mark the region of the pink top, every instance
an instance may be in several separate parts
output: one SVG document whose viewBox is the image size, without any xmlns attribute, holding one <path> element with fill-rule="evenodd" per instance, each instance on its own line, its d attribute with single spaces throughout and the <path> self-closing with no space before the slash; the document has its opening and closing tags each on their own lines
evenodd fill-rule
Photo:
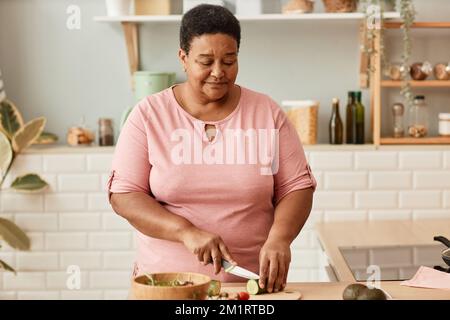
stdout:
<svg viewBox="0 0 450 320">
<path fill-rule="evenodd" d="M 273 222 L 275 207 L 284 196 L 293 191 L 312 187 L 315 191 L 316 183 L 306 159 L 297 132 L 278 105 L 268 96 L 241 87 L 241 97 L 238 105 L 229 116 L 219 121 L 204 121 L 197 119 L 184 110 L 178 103 L 171 88 L 141 100 L 130 114 L 122 130 L 116 146 L 108 186 L 110 193 L 144 192 L 152 196 L 169 211 L 184 217 L 200 229 L 220 235 L 239 265 L 259 274 L 259 252 L 267 237 Z M 183 244 L 149 237 L 137 231 L 137 257 L 134 271 L 136 275 L 145 272 L 198 272 L 222 281 L 245 281 L 241 278 L 222 272 L 216 276 L 211 265 L 203 266 L 194 254 L 190 253 Z M 205 123 L 216 125 L 216 137 L 210 142 L 204 130 Z"/>
</svg>

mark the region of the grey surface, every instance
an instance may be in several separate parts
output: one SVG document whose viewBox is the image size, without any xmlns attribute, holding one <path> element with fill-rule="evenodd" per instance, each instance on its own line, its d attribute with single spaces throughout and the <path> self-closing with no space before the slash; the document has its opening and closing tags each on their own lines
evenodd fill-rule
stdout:
<svg viewBox="0 0 450 320">
<path fill-rule="evenodd" d="M 27 121 L 41 115 L 48 118 L 47 130 L 58 134 L 64 143 L 68 127 L 79 123 L 83 115 L 89 128 L 96 129 L 98 117 L 111 117 L 115 119 L 116 133 L 122 111 L 134 102 L 130 86 L 127 58 L 124 37 L 119 23 L 100 23 L 92 21 L 94 16 L 106 14 L 103 0 L 0 0 L 0 65 L 7 94 L 19 107 Z M 329 116 L 333 97 L 341 97 L 341 110 L 342 116 L 347 92 L 358 88 L 358 39 L 356 22 L 299 21 L 295 22 L 242 22 L 243 35 L 240 59 L 239 84 L 270 95 L 278 102 L 285 99 L 318 99 L 321 103 L 319 115 L 319 142 L 327 142 Z M 142 24 L 140 36 L 141 52 L 141 70 L 177 72 L 180 82 L 184 79 L 177 56 L 178 42 L 178 23 Z M 450 16 L 449 0 L 416 0 L 421 20 L 447 20 Z M 432 54 L 432 59 L 450 61 L 450 44 L 447 32 L 446 45 L 440 40 L 423 40 L 426 49 L 416 52 L 418 60 Z M 79 5 L 82 15 L 81 30 L 67 30 L 66 25 L 66 8 L 72 4 Z M 450 110 L 450 98 L 441 91 L 431 90 L 433 96 L 429 101 L 439 105 L 438 109 Z M 362 93 L 366 111 L 366 136 L 370 136 L 368 91 Z M 321 1 L 317 1 L 316 12 L 323 10 Z M 391 92 L 391 100 L 384 103 L 388 105 L 396 99 L 395 93 Z"/>
</svg>

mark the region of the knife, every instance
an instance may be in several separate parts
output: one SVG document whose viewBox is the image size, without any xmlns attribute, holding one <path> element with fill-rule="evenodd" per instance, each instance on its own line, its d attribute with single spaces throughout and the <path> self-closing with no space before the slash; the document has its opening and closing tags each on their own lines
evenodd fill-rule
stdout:
<svg viewBox="0 0 450 320">
<path fill-rule="evenodd" d="M 224 268 L 225 272 L 230 273 L 237 276 L 248 279 L 252 279 L 256 280 L 259 279 L 259 275 L 256 274 L 244 268 L 237 266 L 234 265 L 227 261 L 223 259 L 222 260 L 222 267 Z"/>
</svg>

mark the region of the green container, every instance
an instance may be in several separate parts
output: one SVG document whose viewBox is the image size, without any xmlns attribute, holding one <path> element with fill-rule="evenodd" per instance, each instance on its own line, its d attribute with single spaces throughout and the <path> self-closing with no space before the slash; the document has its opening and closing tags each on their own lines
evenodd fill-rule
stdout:
<svg viewBox="0 0 450 320">
<path fill-rule="evenodd" d="M 164 90 L 170 87 L 175 83 L 176 73 L 151 72 L 147 71 L 138 71 L 134 73 L 135 97 L 137 101 L 139 101 L 147 96 Z"/>
</svg>

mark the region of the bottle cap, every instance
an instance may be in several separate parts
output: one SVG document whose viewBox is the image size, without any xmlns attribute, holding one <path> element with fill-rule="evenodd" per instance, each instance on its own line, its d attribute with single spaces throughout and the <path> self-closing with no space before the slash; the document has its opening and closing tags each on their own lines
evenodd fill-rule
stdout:
<svg viewBox="0 0 450 320">
<path fill-rule="evenodd" d="M 339 103 L 339 99 L 337 98 L 333 98 L 332 101 L 333 104 L 338 104 Z"/>
<path fill-rule="evenodd" d="M 99 120 L 99 124 L 106 125 L 112 125 L 112 119 L 110 118 L 100 118 Z"/>
</svg>

